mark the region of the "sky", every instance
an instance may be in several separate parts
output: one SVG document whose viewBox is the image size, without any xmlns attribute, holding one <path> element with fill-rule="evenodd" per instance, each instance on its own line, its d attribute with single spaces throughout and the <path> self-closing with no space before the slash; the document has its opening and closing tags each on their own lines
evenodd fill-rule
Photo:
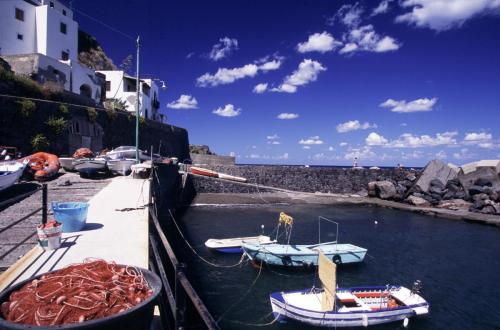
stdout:
<svg viewBox="0 0 500 330">
<path fill-rule="evenodd" d="M 190 144 L 208 144 L 212 151 L 221 155 L 235 155 L 237 163 L 335 165 L 351 165 L 355 156 L 361 166 L 421 166 L 436 158 L 459 165 L 481 159 L 499 159 L 500 153 L 500 0 L 375 0 L 353 1 L 309 0 L 157 0 L 73 0 L 72 4 L 81 29 L 95 36 L 114 63 L 119 64 L 128 54 L 135 54 L 135 42 L 123 35 L 141 36 L 141 73 L 166 81 L 167 89 L 160 93 L 161 109 L 168 123 L 188 129 Z"/>
</svg>

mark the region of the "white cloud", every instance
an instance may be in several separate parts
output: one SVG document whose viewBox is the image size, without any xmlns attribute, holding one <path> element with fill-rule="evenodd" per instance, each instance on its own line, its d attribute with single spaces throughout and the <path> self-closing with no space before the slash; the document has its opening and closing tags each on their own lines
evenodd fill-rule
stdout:
<svg viewBox="0 0 500 330">
<path fill-rule="evenodd" d="M 432 111 L 433 106 L 435 105 L 438 99 L 436 97 L 431 99 L 427 98 L 422 98 L 407 102 L 406 100 L 397 101 L 393 99 L 389 99 L 379 105 L 379 106 L 385 108 L 389 108 L 393 112 L 402 113 L 421 112 Z"/>
<path fill-rule="evenodd" d="M 342 44 L 341 42 L 335 40 L 333 36 L 325 31 L 321 33 L 314 33 L 308 37 L 308 41 L 298 44 L 297 47 L 298 52 L 303 53 L 316 51 L 322 53 L 328 52 L 334 50 L 338 46 Z"/>
<path fill-rule="evenodd" d="M 500 0 L 402 0 L 401 7 L 410 9 L 410 11 L 397 17 L 396 22 L 404 22 L 419 27 L 424 27 L 432 29 L 436 31 L 442 31 L 458 27 L 464 24 L 467 20 L 480 15 L 498 15 L 500 7 Z"/>
<path fill-rule="evenodd" d="M 348 143 L 346 142 L 341 142 L 340 141 L 339 146 L 343 147 L 348 146 Z"/>
<path fill-rule="evenodd" d="M 351 120 L 344 123 L 338 124 L 336 127 L 337 132 L 342 133 L 344 133 L 356 130 L 362 130 L 370 128 L 377 128 L 377 125 L 366 122 L 362 124 L 357 120 Z"/>
<path fill-rule="evenodd" d="M 439 151 L 439 152 L 435 154 L 435 157 L 438 159 L 446 159 L 448 157 L 447 153 L 443 150 Z"/>
<path fill-rule="evenodd" d="M 477 143 L 487 141 L 492 139 L 492 135 L 489 133 L 480 132 L 482 133 L 476 133 L 472 132 L 474 133 L 467 133 L 465 136 L 464 141 Z"/>
<path fill-rule="evenodd" d="M 365 140 L 366 144 L 370 146 L 379 146 L 386 145 L 388 142 L 388 140 L 381 135 L 378 134 L 374 132 L 371 132 L 367 137 Z"/>
<path fill-rule="evenodd" d="M 453 153 L 453 158 L 462 160 L 465 159 L 469 159 L 473 157 L 474 155 L 468 152 L 470 151 L 466 148 L 463 148 L 459 151 L 461 152 L 457 152 Z"/>
<path fill-rule="evenodd" d="M 308 145 L 304 145 L 302 148 L 308 150 L 312 148 Z"/>
<path fill-rule="evenodd" d="M 190 95 L 187 95 L 183 94 L 178 98 L 180 99 L 171 102 L 167 104 L 168 109 L 169 108 L 176 109 L 196 109 L 198 105 L 197 99 Z"/>
<path fill-rule="evenodd" d="M 365 146 L 361 148 L 354 148 L 349 150 L 344 156 L 345 159 L 352 160 L 355 158 L 360 159 L 364 159 L 373 158 L 377 155 L 371 150 L 371 148 L 367 146 Z"/>
<path fill-rule="evenodd" d="M 383 0 L 385 1 L 381 1 L 377 7 L 373 9 L 371 16 L 375 16 L 381 14 L 383 14 L 389 11 L 389 3 L 393 1 L 394 0 Z"/>
<path fill-rule="evenodd" d="M 240 115 L 242 110 L 239 108 L 235 109 L 234 105 L 232 104 L 227 104 L 223 107 L 220 107 L 215 110 L 214 110 L 211 112 L 219 116 L 226 117 L 234 117 Z"/>
<path fill-rule="evenodd" d="M 284 154 L 276 156 L 273 157 L 273 159 L 285 160 L 289 159 L 289 153 L 284 153 Z"/>
<path fill-rule="evenodd" d="M 266 137 L 268 145 L 269 144 L 277 145 L 281 144 L 279 140 L 279 136 L 276 134 L 272 135 L 270 135 Z"/>
<path fill-rule="evenodd" d="M 407 126 L 407 123 L 401 123 L 400 126 L 405 127 Z"/>
<path fill-rule="evenodd" d="M 396 140 L 390 142 L 385 146 L 393 148 L 412 148 L 431 147 L 443 145 L 457 145 L 457 141 L 455 137 L 459 134 L 456 132 L 446 132 L 442 133 L 438 133 L 433 137 L 428 135 L 424 135 L 418 136 L 408 133 L 403 134 Z"/>
<path fill-rule="evenodd" d="M 401 46 L 394 38 L 387 36 L 381 36 L 375 31 L 373 25 L 366 25 L 359 27 L 355 27 L 343 36 L 345 46 L 338 53 L 344 54 L 361 51 L 374 52 L 381 52 L 394 51 L 400 48 Z"/>
<path fill-rule="evenodd" d="M 419 159 L 423 157 L 424 155 L 425 154 L 421 151 L 418 151 L 416 150 L 410 153 L 406 153 L 404 151 L 401 155 L 402 158 L 406 160 L 413 159 Z"/>
<path fill-rule="evenodd" d="M 226 37 L 222 37 L 224 38 L 219 39 L 219 43 L 215 44 L 212 48 L 211 52 L 207 56 L 214 61 L 217 61 L 224 58 L 228 56 L 233 52 L 238 49 L 238 43 L 237 39 Z"/>
<path fill-rule="evenodd" d="M 335 148 L 331 146 L 328 148 L 328 151 L 335 151 Z"/>
<path fill-rule="evenodd" d="M 276 58 L 263 63 L 256 61 L 256 63 L 247 64 L 241 67 L 233 68 L 230 69 L 226 68 L 219 68 L 215 74 L 206 73 L 201 76 L 197 78 L 196 82 L 197 86 L 202 87 L 214 87 L 220 85 L 233 83 L 237 80 L 249 77 L 253 77 L 257 75 L 260 71 L 266 72 L 279 69 L 282 63 L 282 58 Z"/>
<path fill-rule="evenodd" d="M 266 83 L 262 83 L 258 84 L 254 87 L 253 92 L 259 94 L 264 93 L 267 89 L 268 88 L 268 84 Z"/>
<path fill-rule="evenodd" d="M 320 145 L 324 143 L 320 138 L 319 136 L 313 136 L 306 139 L 302 139 L 297 143 L 304 145 Z"/>
<path fill-rule="evenodd" d="M 290 120 L 295 119 L 299 117 L 299 114 L 293 113 L 280 113 L 277 117 L 278 119 L 285 120 Z"/>
<path fill-rule="evenodd" d="M 361 17 L 364 11 L 363 7 L 358 3 L 352 4 L 354 5 L 349 4 L 341 6 L 335 15 L 327 21 L 327 24 L 332 25 L 336 20 L 347 26 L 350 27 L 359 25 L 361 21 Z"/>
<path fill-rule="evenodd" d="M 325 71 L 326 69 L 321 63 L 310 59 L 304 59 L 299 65 L 298 69 L 296 70 L 290 75 L 285 78 L 283 83 L 277 88 L 273 88 L 272 91 L 277 92 L 295 93 L 297 91 L 297 87 L 305 85 L 317 80 L 318 75 L 321 71 Z"/>
</svg>

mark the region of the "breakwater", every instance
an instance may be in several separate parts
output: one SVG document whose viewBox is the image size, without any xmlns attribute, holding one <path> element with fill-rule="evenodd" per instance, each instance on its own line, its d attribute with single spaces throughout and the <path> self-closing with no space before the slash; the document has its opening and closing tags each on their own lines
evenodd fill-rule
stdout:
<svg viewBox="0 0 500 330">
<path fill-rule="evenodd" d="M 395 168 L 374 170 L 330 167 L 277 166 L 264 166 L 248 165 L 228 166 L 218 165 L 204 167 L 223 173 L 247 178 L 249 183 L 302 192 L 340 193 L 349 194 L 357 193 L 363 195 L 367 194 L 367 186 L 370 181 L 385 180 L 396 182 L 405 180 L 408 175 L 418 174 L 415 170 L 399 169 Z M 192 177 L 194 187 L 197 193 L 258 193 L 257 189 L 230 183 L 226 181 L 197 177 Z"/>
</svg>

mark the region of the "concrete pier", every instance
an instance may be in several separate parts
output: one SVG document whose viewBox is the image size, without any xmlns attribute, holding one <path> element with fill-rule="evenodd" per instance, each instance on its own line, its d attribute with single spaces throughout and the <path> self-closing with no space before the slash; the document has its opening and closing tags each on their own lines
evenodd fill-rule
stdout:
<svg viewBox="0 0 500 330">
<path fill-rule="evenodd" d="M 86 227 L 81 232 L 63 233 L 61 248 L 51 251 L 45 251 L 41 248 L 36 246 L 15 263 L 0 276 L 0 290 L 15 283 L 36 275 L 49 271 L 59 269 L 70 264 L 83 262 L 86 258 L 97 258 L 124 264 L 148 268 L 148 217 L 149 181 L 134 179 L 130 177 L 116 177 L 105 187 L 89 200 L 89 209 Z M 78 201 L 78 197 L 73 200 Z"/>
</svg>

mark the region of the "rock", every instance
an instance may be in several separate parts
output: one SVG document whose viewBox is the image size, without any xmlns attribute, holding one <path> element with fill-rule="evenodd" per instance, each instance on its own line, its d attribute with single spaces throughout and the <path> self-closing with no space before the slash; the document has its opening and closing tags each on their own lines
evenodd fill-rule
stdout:
<svg viewBox="0 0 500 330">
<path fill-rule="evenodd" d="M 443 200 L 450 200 L 455 198 L 455 192 L 451 191 L 447 191 L 443 196 Z"/>
<path fill-rule="evenodd" d="M 445 184 L 438 179 L 432 179 L 429 184 L 430 184 L 431 187 L 436 187 L 442 190 L 443 189 L 445 188 Z"/>
<path fill-rule="evenodd" d="M 440 187 L 435 186 L 431 186 L 428 191 L 432 194 L 443 195 L 444 192 L 443 191 Z"/>
<path fill-rule="evenodd" d="M 367 192 L 368 190 L 368 196 L 371 197 L 376 197 L 377 193 L 376 192 L 376 183 L 378 182 L 373 181 L 368 183 Z"/>
<path fill-rule="evenodd" d="M 396 189 L 394 185 L 391 181 L 379 181 L 375 184 L 377 195 L 382 199 L 388 199 L 394 197 L 396 194 Z"/>
<path fill-rule="evenodd" d="M 467 194 L 463 191 L 459 191 L 454 193 L 454 199 L 463 199 L 467 198 Z"/>
<path fill-rule="evenodd" d="M 483 193 L 483 189 L 482 187 L 473 185 L 474 186 L 471 186 L 468 190 L 470 195 L 472 196 L 474 195 Z"/>
<path fill-rule="evenodd" d="M 406 187 L 400 184 L 399 183 L 396 187 L 396 190 L 397 194 L 404 195 L 407 189 L 406 188 Z"/>
<path fill-rule="evenodd" d="M 450 182 L 449 180 L 446 186 L 446 190 L 447 189 L 450 191 L 456 192 L 461 190 L 461 188 L 458 184 L 450 183 Z"/>
<path fill-rule="evenodd" d="M 489 214 L 495 214 L 497 213 L 495 207 L 491 205 L 488 205 L 484 207 L 480 210 L 480 213 Z"/>
<path fill-rule="evenodd" d="M 428 207 L 431 205 L 429 201 L 423 198 L 412 195 L 410 195 L 406 200 L 408 203 L 417 206 L 424 207 Z"/>
<path fill-rule="evenodd" d="M 489 193 L 489 198 L 493 201 L 498 201 L 499 199 L 499 194 L 495 191 L 493 191 Z"/>
<path fill-rule="evenodd" d="M 484 200 L 488 199 L 488 195 L 483 193 L 479 193 L 481 194 L 477 194 L 473 196 L 472 195 L 472 200 L 475 201 Z"/>
<path fill-rule="evenodd" d="M 440 201 L 436 207 L 441 208 L 453 210 L 468 210 L 472 205 L 473 204 L 462 199 L 451 199 L 453 200 Z"/>
<path fill-rule="evenodd" d="M 481 178 L 491 183 L 491 186 L 495 189 L 500 188 L 500 179 L 495 169 L 490 167 L 477 167 L 475 171 L 461 173 L 458 177 L 460 181 L 461 186 L 463 187 L 465 191 L 469 191 L 472 186 L 479 187 L 474 185 L 477 180 Z"/>
<path fill-rule="evenodd" d="M 406 180 L 410 181 L 411 182 L 415 181 L 416 180 L 416 176 L 414 174 L 410 173 L 411 174 L 406 175 Z"/>
<path fill-rule="evenodd" d="M 484 200 L 477 200 L 476 202 L 475 200 L 473 204 L 472 207 L 473 208 L 475 209 L 478 210 L 482 209 L 485 205 L 486 204 Z"/>
<path fill-rule="evenodd" d="M 432 181 L 436 184 L 437 182 L 432 180 L 437 180 L 441 183 L 443 188 L 448 181 L 457 178 L 458 172 L 456 168 L 449 166 L 438 160 L 431 160 L 424 169 L 422 173 L 415 184 L 417 186 L 423 191 L 428 191 L 431 181 Z"/>
<path fill-rule="evenodd" d="M 474 181 L 474 185 L 483 187 L 485 186 L 492 187 L 492 183 L 488 179 L 480 177 Z"/>
</svg>

